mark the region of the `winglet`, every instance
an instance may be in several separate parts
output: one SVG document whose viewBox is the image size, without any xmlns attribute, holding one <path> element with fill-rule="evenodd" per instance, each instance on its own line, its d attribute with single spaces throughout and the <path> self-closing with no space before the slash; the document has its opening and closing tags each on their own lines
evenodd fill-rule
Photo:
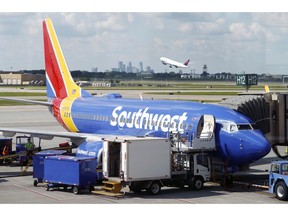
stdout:
<svg viewBox="0 0 288 216">
<path fill-rule="evenodd" d="M 74 81 L 67 66 L 65 59 L 56 34 L 54 29 L 53 24 L 50 18 L 48 18 L 43 21 L 44 52 L 45 58 L 45 65 L 47 85 L 47 95 L 49 98 L 53 98 L 57 97 L 62 99 L 68 97 L 81 97 L 83 92 L 81 89 Z"/>
</svg>

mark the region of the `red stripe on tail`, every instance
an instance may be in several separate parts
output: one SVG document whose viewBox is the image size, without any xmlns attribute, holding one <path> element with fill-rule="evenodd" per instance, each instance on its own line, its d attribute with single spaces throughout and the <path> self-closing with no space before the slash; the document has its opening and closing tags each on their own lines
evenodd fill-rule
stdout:
<svg viewBox="0 0 288 216">
<path fill-rule="evenodd" d="M 47 75 L 48 75 L 55 92 L 57 98 L 64 98 L 68 96 L 66 90 L 65 84 L 63 78 L 61 74 L 61 71 L 59 66 L 57 60 L 51 39 L 46 22 L 44 20 L 43 23 L 43 28 L 44 46 L 45 64 L 45 68 Z"/>
</svg>

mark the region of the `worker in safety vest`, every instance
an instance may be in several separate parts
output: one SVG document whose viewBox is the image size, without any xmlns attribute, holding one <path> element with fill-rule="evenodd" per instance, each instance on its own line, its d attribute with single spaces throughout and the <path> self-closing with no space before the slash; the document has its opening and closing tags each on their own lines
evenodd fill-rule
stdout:
<svg viewBox="0 0 288 216">
<path fill-rule="evenodd" d="M 7 146 L 4 146 L 2 153 L 2 155 L 8 155 L 9 151 Z"/>
<path fill-rule="evenodd" d="M 29 150 L 33 149 L 34 148 L 34 144 L 31 142 L 30 137 L 27 141 L 27 143 L 25 145 L 26 149 Z"/>
</svg>

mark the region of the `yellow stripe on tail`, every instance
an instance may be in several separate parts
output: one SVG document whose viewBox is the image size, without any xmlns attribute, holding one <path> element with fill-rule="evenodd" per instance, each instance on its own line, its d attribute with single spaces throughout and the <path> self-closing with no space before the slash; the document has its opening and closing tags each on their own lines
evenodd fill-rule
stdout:
<svg viewBox="0 0 288 216">
<path fill-rule="evenodd" d="M 61 117 L 66 126 L 69 131 L 74 132 L 78 132 L 78 130 L 72 118 L 71 113 L 71 109 L 72 105 L 76 98 L 65 98 L 61 103 L 61 109 L 60 107 L 61 113 Z"/>
</svg>

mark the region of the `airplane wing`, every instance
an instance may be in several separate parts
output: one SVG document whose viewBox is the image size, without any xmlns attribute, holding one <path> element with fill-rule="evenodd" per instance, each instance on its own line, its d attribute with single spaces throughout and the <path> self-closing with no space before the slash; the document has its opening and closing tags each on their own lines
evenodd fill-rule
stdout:
<svg viewBox="0 0 288 216">
<path fill-rule="evenodd" d="M 2 127 L 1 126 L 0 131 L 4 137 L 12 137 L 16 135 L 17 134 L 28 134 L 31 136 L 40 138 L 46 140 L 51 140 L 55 137 L 66 138 L 70 139 L 75 145 L 80 144 L 84 142 L 85 141 L 99 141 L 103 138 L 94 134 L 79 133 L 69 132 L 62 132 L 56 131 L 58 132 L 39 130 L 26 129 L 16 128 L 8 128 Z"/>
<path fill-rule="evenodd" d="M 17 128 L 10 128 L 0 127 L 0 134 L 5 137 L 12 137 L 16 135 L 17 134 L 23 134 L 27 135 L 28 134 L 33 137 L 35 137 L 46 140 L 51 140 L 55 137 L 65 138 L 70 139 L 72 143 L 78 146 L 84 142 L 91 142 L 100 141 L 104 139 L 117 139 L 123 137 L 124 137 L 123 135 L 103 134 L 78 133 L 70 132 L 66 132 L 37 130 Z M 135 136 L 126 136 L 125 137 L 125 138 L 134 137 L 135 139 Z"/>
<path fill-rule="evenodd" d="M 52 102 L 41 101 L 37 101 L 25 99 L 15 98 L 4 97 L 0 97 L 0 100 L 7 100 L 19 102 L 34 104 L 42 105 L 47 106 L 51 106 L 53 105 Z"/>
</svg>

